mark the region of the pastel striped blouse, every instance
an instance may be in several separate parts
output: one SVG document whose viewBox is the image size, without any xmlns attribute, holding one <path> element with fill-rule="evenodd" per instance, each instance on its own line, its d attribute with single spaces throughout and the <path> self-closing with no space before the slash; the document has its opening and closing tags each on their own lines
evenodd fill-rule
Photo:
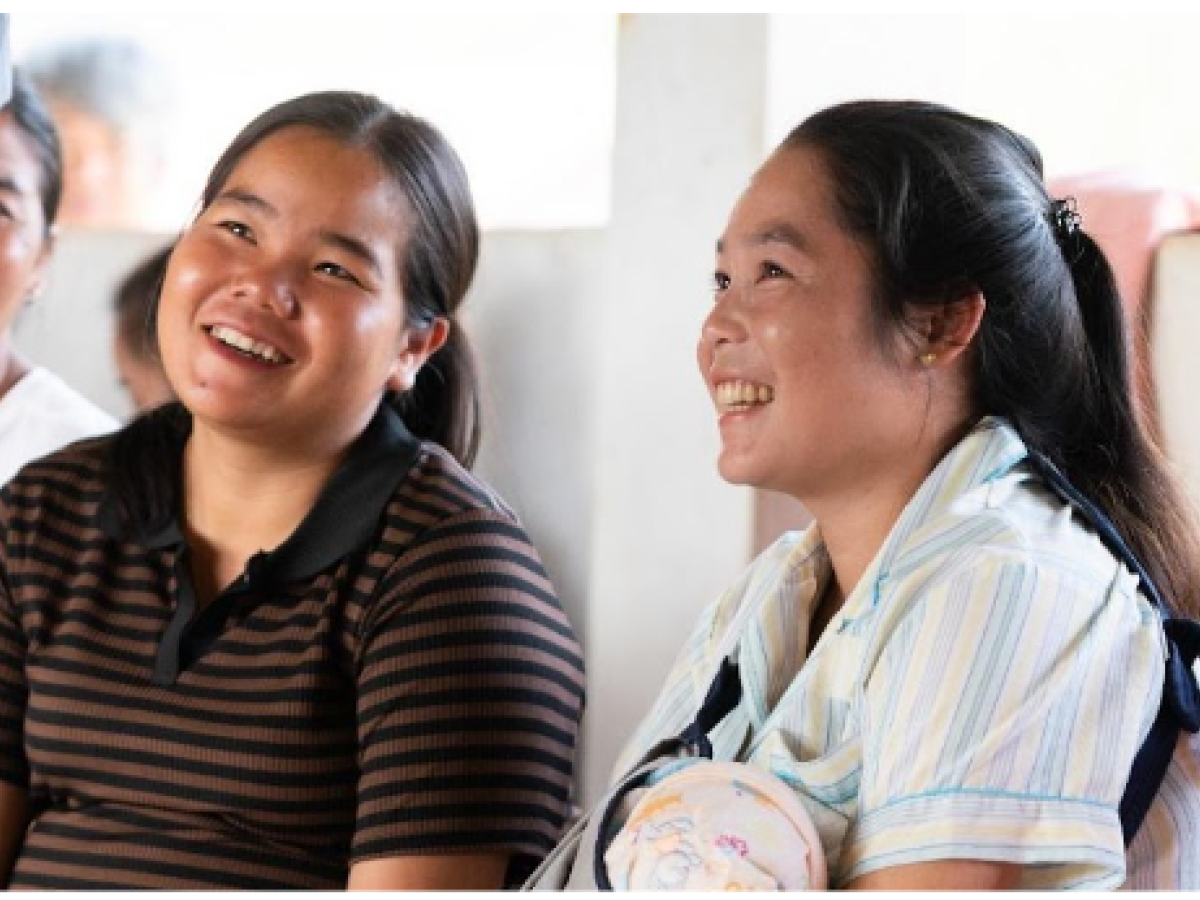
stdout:
<svg viewBox="0 0 1200 900">
<path fill-rule="evenodd" d="M 1200 751 L 1183 740 L 1164 785 L 1127 858 L 1117 813 L 1130 765 L 1157 708 L 1163 676 L 1164 643 L 1156 612 L 1138 592 L 1138 580 L 1113 558 L 1089 529 L 1021 464 L 1027 451 L 1013 428 L 988 418 L 947 455 L 913 497 L 855 589 L 806 659 L 810 608 L 829 575 L 829 561 L 817 527 L 782 537 L 707 611 L 686 644 L 658 700 L 624 752 L 617 774 L 658 739 L 688 723 L 721 660 L 737 648 L 744 700 L 715 733 L 716 753 L 752 761 L 792 784 L 818 824 L 834 887 L 877 869 L 926 861 L 966 858 L 1021 863 L 1025 888 L 1200 888 Z"/>
</svg>

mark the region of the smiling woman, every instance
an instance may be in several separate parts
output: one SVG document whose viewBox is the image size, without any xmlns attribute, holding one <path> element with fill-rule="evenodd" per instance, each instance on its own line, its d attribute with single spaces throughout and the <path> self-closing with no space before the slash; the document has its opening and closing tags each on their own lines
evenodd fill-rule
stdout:
<svg viewBox="0 0 1200 900">
<path fill-rule="evenodd" d="M 164 277 L 157 322 L 163 361 L 179 401 L 143 417 L 113 437 L 78 446 L 31 467 L 0 496 L 0 806 L 20 813 L 0 819 L 0 859 L 12 854 L 11 886 L 75 888 L 495 888 L 526 870 L 550 848 L 566 818 L 582 701 L 582 664 L 572 630 L 521 524 L 492 490 L 467 472 L 477 445 L 476 389 L 470 352 L 455 316 L 475 270 L 478 235 L 465 175 L 451 148 L 431 126 L 365 95 L 323 92 L 280 104 L 249 124 L 215 165 L 197 218 L 179 239 Z"/>
<path fill-rule="evenodd" d="M 1000 124 L 926 102 L 859 101 L 830 107 L 802 121 L 756 172 L 730 215 L 718 247 L 713 304 L 701 331 L 697 358 L 720 424 L 719 471 L 727 480 L 788 493 L 813 511 L 814 525 L 778 539 L 703 615 L 616 772 L 623 777 L 675 735 L 703 748 L 691 722 L 704 722 L 714 759 L 755 767 L 800 801 L 813 830 L 820 837 L 801 849 L 824 855 L 832 888 L 1200 888 L 1192 851 L 1200 840 L 1200 745 L 1171 716 L 1197 696 L 1188 642 L 1163 615 L 1200 611 L 1200 534 L 1159 452 L 1147 436 L 1130 385 L 1127 326 L 1110 267 L 1068 201 L 1048 195 L 1036 147 Z M 676 772 L 650 784 L 662 830 L 633 835 L 664 850 L 635 860 L 651 888 L 687 876 L 709 885 L 737 873 L 721 840 L 753 831 L 736 802 L 739 768 L 714 770 L 728 790 L 668 791 Z M 1157 789 L 1133 763 L 1153 722 L 1165 723 L 1165 779 L 1141 821 L 1124 800 L 1127 783 Z M 1112 524 L 1148 576 L 1133 576 L 1127 555 L 1061 486 L 1065 476 Z M 740 699 L 715 723 L 708 706 L 736 670 Z M 618 829 L 608 863 L 628 866 L 630 835 Z M 797 852 L 762 877 L 796 881 Z M 1164 611 L 1152 581 L 1174 604 Z M 705 824 L 680 834 L 679 821 Z"/>
<path fill-rule="evenodd" d="M 54 244 L 54 225 L 62 189 L 62 162 L 58 135 L 40 96 L 19 71 L 14 75 L 11 99 L 0 112 L 0 484 L 8 480 L 22 465 L 71 441 L 114 429 L 116 421 L 82 397 L 47 369 L 30 363 L 13 347 L 12 328 L 22 308 L 35 301 L 43 289 Z"/>
</svg>

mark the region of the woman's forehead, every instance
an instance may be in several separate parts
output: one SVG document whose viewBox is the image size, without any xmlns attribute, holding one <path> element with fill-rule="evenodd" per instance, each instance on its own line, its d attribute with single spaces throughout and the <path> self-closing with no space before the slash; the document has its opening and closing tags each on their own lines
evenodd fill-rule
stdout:
<svg viewBox="0 0 1200 900">
<path fill-rule="evenodd" d="M 274 207 L 301 204 L 305 209 L 339 217 L 367 217 L 381 227 L 394 232 L 407 230 L 409 204 L 401 187 L 371 151 L 308 127 L 289 127 L 272 133 L 255 144 L 237 161 L 220 187 L 214 200 L 252 196 L 256 204 Z"/>
<path fill-rule="evenodd" d="M 783 243 L 801 250 L 808 249 L 814 233 L 837 225 L 831 187 L 823 162 L 814 153 L 801 150 L 784 150 L 772 156 L 755 172 L 731 213 L 727 229 L 718 249 L 732 239 L 753 244 L 770 243 Z"/>
</svg>

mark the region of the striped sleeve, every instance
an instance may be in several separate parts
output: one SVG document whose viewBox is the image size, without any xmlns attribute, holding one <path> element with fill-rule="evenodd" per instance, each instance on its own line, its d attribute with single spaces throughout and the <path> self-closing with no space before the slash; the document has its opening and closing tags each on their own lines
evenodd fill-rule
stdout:
<svg viewBox="0 0 1200 900">
<path fill-rule="evenodd" d="M 1026 554 L 980 553 L 922 592 L 890 637 L 865 685 L 863 716 L 863 763 L 859 818 L 841 858 L 845 880 L 889 866 L 948 859 L 974 859 L 1021 864 L 1025 888 L 1117 887 L 1124 879 L 1124 848 L 1117 810 L 1133 757 L 1147 728 L 1161 689 L 1162 659 L 1153 614 L 1132 595 L 1131 575 L 1097 590 L 1097 574 L 1041 562 Z"/>
<path fill-rule="evenodd" d="M 25 677 L 25 644 L 9 583 L 8 545 L 12 532 L 9 526 L 8 490 L 0 494 L 0 781 L 24 788 L 29 786 L 29 770 L 23 744 L 24 720 L 28 693 Z"/>
<path fill-rule="evenodd" d="M 567 817 L 583 697 L 582 660 L 573 633 L 536 554 L 522 528 L 497 511 L 478 509 L 451 517 L 430 530 L 407 551 L 390 574 L 360 630 L 357 706 L 360 776 L 351 863 L 389 856 L 498 851 L 526 859 L 544 857 L 560 835 Z"/>
</svg>

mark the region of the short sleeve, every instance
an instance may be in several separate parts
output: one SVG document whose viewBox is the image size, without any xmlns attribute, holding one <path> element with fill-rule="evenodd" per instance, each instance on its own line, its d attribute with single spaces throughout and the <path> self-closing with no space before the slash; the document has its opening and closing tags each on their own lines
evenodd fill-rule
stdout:
<svg viewBox="0 0 1200 900">
<path fill-rule="evenodd" d="M 360 775 L 351 862 L 394 856 L 499 851 L 527 861 L 544 857 L 562 833 L 569 811 L 583 698 L 583 669 L 578 643 L 536 553 L 520 526 L 497 512 L 477 510 L 450 518 L 424 534 L 391 569 L 359 632 L 357 717 Z"/>
<path fill-rule="evenodd" d="M 1162 654 L 1157 617 L 1135 593 L 1137 581 L 1124 572 L 1117 579 L 1003 552 L 974 556 L 937 583 L 926 587 L 894 630 L 865 683 L 862 704 L 863 768 L 858 822 L 848 837 L 842 868 L 845 880 L 889 866 L 946 859 L 978 859 L 1022 864 L 1026 888 L 1116 888 L 1124 879 L 1124 847 L 1117 809 L 1133 759 L 1156 708 L 1162 681 Z"/>
<path fill-rule="evenodd" d="M 16 608 L 10 577 L 8 544 L 11 538 L 9 491 L 0 492 L 0 781 L 23 788 L 28 788 L 29 772 L 23 743 L 24 722 L 28 693 L 25 675 L 25 641 Z"/>
</svg>

